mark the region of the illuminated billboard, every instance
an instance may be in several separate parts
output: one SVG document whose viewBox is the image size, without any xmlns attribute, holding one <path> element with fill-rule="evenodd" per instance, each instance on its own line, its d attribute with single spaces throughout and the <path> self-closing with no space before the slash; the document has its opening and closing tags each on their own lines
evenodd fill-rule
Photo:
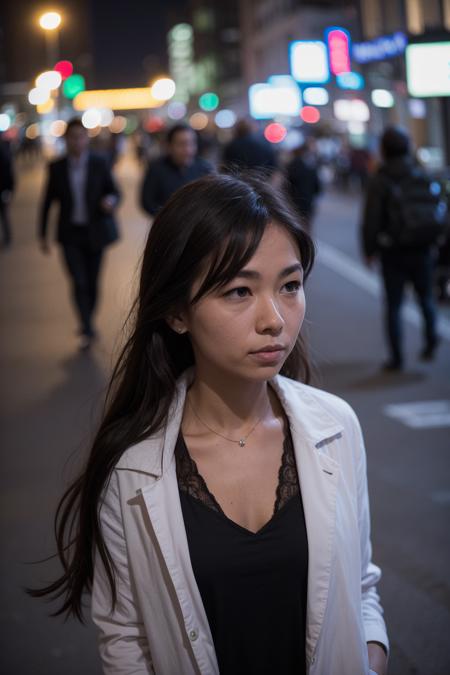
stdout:
<svg viewBox="0 0 450 675">
<path fill-rule="evenodd" d="M 406 63 L 408 91 L 413 98 L 450 96 L 450 41 L 445 42 L 425 43 L 410 44 L 406 47 Z"/>
<path fill-rule="evenodd" d="M 278 115 L 297 116 L 300 112 L 302 104 L 300 90 L 294 81 L 294 87 L 283 77 L 273 77 L 266 83 L 258 83 L 249 87 L 248 95 L 249 97 L 249 108 L 251 116 L 255 119 L 270 119 Z"/>
<path fill-rule="evenodd" d="M 291 73 L 294 79 L 298 82 L 306 84 L 320 84 L 328 82 L 330 78 L 330 71 L 328 62 L 327 49 L 324 41 L 313 41 L 300 40 L 291 43 L 289 49 Z"/>
</svg>

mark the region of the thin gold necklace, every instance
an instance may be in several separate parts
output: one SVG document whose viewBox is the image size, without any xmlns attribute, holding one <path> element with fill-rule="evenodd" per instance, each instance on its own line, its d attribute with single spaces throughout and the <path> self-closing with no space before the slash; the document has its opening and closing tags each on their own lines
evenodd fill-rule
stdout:
<svg viewBox="0 0 450 675">
<path fill-rule="evenodd" d="M 253 432 L 262 420 L 266 413 L 268 405 L 263 414 L 247 434 L 238 440 L 229 438 L 213 429 L 199 416 L 192 403 L 188 395 L 187 400 L 194 414 L 203 426 L 204 426 L 213 433 L 217 435 L 230 442 L 238 444 L 240 447 L 244 447 L 248 438 Z"/>
</svg>

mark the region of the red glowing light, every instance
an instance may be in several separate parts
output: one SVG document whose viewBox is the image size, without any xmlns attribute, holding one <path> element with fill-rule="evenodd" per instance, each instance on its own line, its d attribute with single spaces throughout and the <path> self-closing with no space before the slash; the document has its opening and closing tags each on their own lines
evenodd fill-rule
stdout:
<svg viewBox="0 0 450 675">
<path fill-rule="evenodd" d="M 272 143 L 280 143 L 286 136 L 287 132 L 286 128 L 282 125 L 278 123 L 271 123 L 265 128 L 264 133 L 266 140 Z"/>
<path fill-rule="evenodd" d="M 328 31 L 327 36 L 329 54 L 330 66 L 331 72 L 335 75 L 351 71 L 349 37 L 347 31 L 337 28 Z"/>
<path fill-rule="evenodd" d="M 313 124 L 317 123 L 320 119 L 320 111 L 316 107 L 312 106 L 304 106 L 300 112 L 300 116 L 304 122 L 308 123 Z"/>
<path fill-rule="evenodd" d="M 149 117 L 145 123 L 145 128 L 147 132 L 154 133 L 160 131 L 164 128 L 165 124 L 163 119 L 157 116 Z"/>
<path fill-rule="evenodd" d="M 73 72 L 73 65 L 70 61 L 65 60 L 57 62 L 53 69 L 61 74 L 62 80 L 64 80 L 71 76 Z"/>
</svg>

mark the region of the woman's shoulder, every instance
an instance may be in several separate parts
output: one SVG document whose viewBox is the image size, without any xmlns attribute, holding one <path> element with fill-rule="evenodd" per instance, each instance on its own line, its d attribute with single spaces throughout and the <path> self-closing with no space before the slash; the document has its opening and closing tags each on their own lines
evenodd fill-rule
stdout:
<svg viewBox="0 0 450 675">
<path fill-rule="evenodd" d="M 314 417 L 318 416 L 322 413 L 335 420 L 336 424 L 340 424 L 344 426 L 360 426 L 357 417 L 353 409 L 347 401 L 337 395 L 310 385 L 282 376 L 278 376 L 274 381 L 276 386 L 280 393 L 284 396 L 286 403 L 292 407 L 300 406 L 304 409 L 308 410 Z"/>
</svg>

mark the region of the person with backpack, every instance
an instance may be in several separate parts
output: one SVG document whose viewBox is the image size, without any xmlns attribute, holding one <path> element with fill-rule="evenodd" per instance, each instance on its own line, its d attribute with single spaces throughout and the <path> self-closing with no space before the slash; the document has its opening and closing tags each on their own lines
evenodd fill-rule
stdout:
<svg viewBox="0 0 450 675">
<path fill-rule="evenodd" d="M 382 165 L 370 180 L 366 194 L 361 231 L 363 251 L 367 263 L 370 267 L 377 257 L 380 262 L 385 291 L 385 330 L 391 358 L 382 366 L 385 371 L 397 371 L 403 369 L 404 363 L 401 317 L 401 310 L 406 283 L 412 283 L 424 321 L 423 342 L 420 358 L 425 361 L 433 360 L 439 340 L 436 329 L 436 308 L 433 292 L 433 273 L 436 246 L 445 235 L 448 222 L 446 202 L 443 197 L 440 184 L 428 177 L 412 156 L 409 136 L 403 130 L 396 127 L 387 127 L 381 138 Z"/>
</svg>

